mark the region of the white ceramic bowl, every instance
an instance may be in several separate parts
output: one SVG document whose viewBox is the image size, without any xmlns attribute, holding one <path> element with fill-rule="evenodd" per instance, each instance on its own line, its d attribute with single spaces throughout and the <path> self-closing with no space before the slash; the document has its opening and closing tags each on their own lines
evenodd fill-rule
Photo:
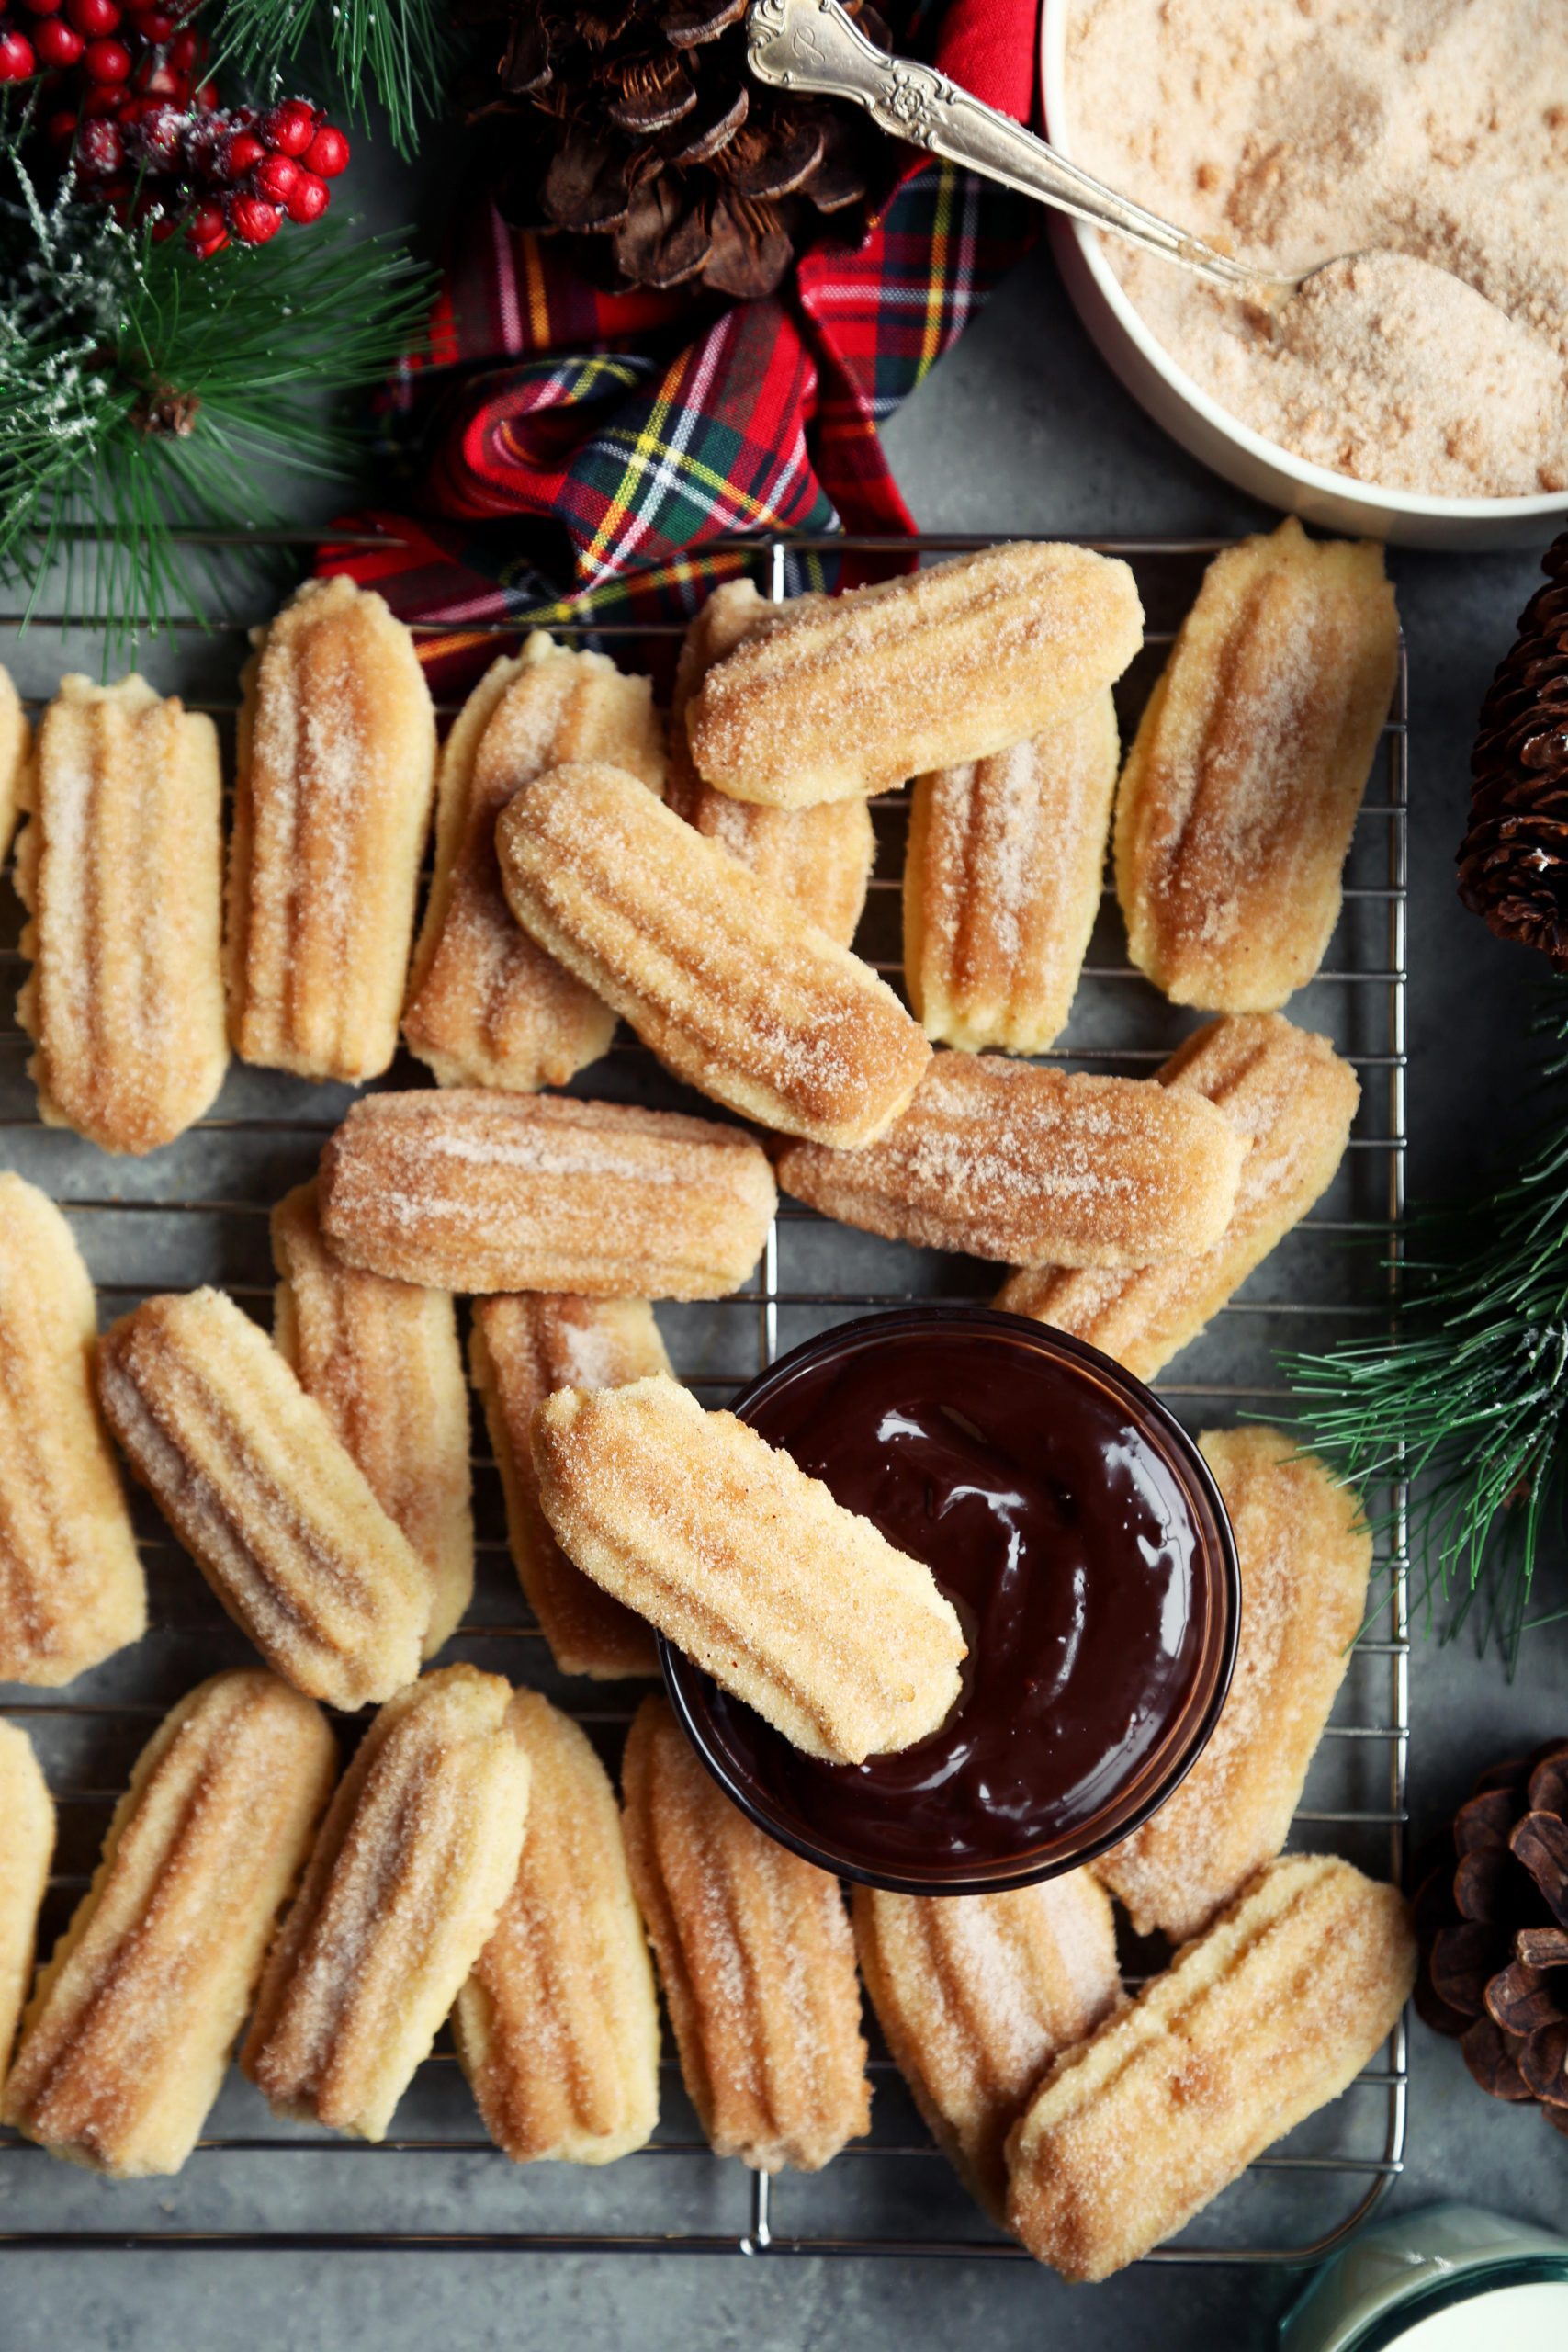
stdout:
<svg viewBox="0 0 1568 2352">
<path fill-rule="evenodd" d="M 1137 401 L 1177 441 L 1229 481 L 1269 503 L 1338 532 L 1419 547 L 1450 549 L 1543 546 L 1568 515 L 1568 492 L 1503 498 L 1427 497 L 1361 482 L 1303 460 L 1265 439 L 1223 409 L 1165 350 L 1129 300 L 1106 256 L 1101 233 L 1053 209 L 1051 232 L 1061 274 L 1087 330 L 1109 365 Z M 1041 27 L 1043 97 L 1052 141 L 1066 156 L 1074 153 L 1075 124 L 1066 74 L 1066 41 L 1069 14 L 1077 0 L 1044 0 Z"/>
</svg>

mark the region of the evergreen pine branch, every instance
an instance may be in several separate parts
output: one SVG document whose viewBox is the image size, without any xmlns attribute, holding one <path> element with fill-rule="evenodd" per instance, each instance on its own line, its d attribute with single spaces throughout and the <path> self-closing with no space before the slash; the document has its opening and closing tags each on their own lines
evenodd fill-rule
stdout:
<svg viewBox="0 0 1568 2352">
<path fill-rule="evenodd" d="M 1568 1055 L 1549 1059 L 1542 1075 L 1556 1095 L 1552 1123 L 1515 1181 L 1462 1212 L 1427 1216 L 1415 1227 L 1425 1254 L 1404 1264 L 1409 1288 L 1392 1335 L 1283 1359 L 1305 1441 L 1349 1480 L 1367 1483 L 1404 1476 L 1416 1493 L 1409 1534 L 1428 1624 L 1444 1603 L 1446 1636 L 1472 1621 L 1482 1646 L 1496 1642 L 1511 1666 L 1525 1631 L 1568 1612 L 1530 1615 L 1542 1546 L 1563 1529 L 1568 1493 Z M 1568 1046 L 1568 1016 L 1558 982 L 1546 1023 L 1560 1046 Z"/>
<path fill-rule="evenodd" d="M 448 12 L 436 0 L 224 0 L 214 36 L 214 71 L 231 61 L 246 75 L 270 79 L 295 63 L 308 43 L 326 53 L 351 110 L 363 121 L 372 88 L 385 110 L 395 145 L 404 156 L 413 153 L 418 129 L 438 107 L 452 54 Z"/>
</svg>

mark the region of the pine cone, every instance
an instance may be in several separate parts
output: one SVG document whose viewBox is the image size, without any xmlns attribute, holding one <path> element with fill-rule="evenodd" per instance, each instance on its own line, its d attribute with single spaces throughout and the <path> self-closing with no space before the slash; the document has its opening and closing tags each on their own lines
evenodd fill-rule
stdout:
<svg viewBox="0 0 1568 2352">
<path fill-rule="evenodd" d="M 1522 1759 L 1483 1771 L 1445 1837 L 1418 1863 L 1416 1916 L 1422 1957 L 1414 1998 L 1418 2014 L 1432 2030 L 1458 2040 L 1475 2081 L 1494 2097 L 1517 2103 L 1539 2103 L 1555 2128 L 1568 2136 L 1568 1741 L 1557 1740 Z"/>
<path fill-rule="evenodd" d="M 1568 533 L 1556 540 L 1542 562 L 1550 583 L 1536 594 L 1520 618 L 1516 644 L 1495 673 L 1481 713 L 1480 730 L 1473 752 L 1471 824 L 1459 855 L 1460 897 L 1498 936 L 1537 947 L 1561 970 L 1568 970 Z"/>
<path fill-rule="evenodd" d="M 666 288 L 698 279 L 714 290 L 747 300 L 773 292 L 823 216 L 852 210 L 890 187 L 897 154 L 859 109 L 768 92 L 751 81 L 745 64 L 744 0 L 606 0 L 575 10 L 548 0 L 458 0 L 457 17 L 495 37 L 492 66 L 473 75 L 462 95 L 467 121 L 483 127 L 491 144 L 491 187 L 502 215 L 514 225 L 602 239 L 618 281 Z M 867 36 L 889 47 L 888 29 L 868 0 L 844 0 Z"/>
</svg>

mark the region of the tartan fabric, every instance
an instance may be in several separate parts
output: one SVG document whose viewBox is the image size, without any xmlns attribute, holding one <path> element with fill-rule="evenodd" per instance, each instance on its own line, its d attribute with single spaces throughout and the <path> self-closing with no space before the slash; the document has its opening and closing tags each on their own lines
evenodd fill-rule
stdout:
<svg viewBox="0 0 1568 2352">
<path fill-rule="evenodd" d="M 402 372 L 386 404 L 389 438 L 417 454 L 423 475 L 415 516 L 374 511 L 344 519 L 344 530 L 385 534 L 385 547 L 323 546 L 320 569 L 350 571 L 423 628 L 421 654 L 445 687 L 460 684 L 488 642 L 471 632 L 482 621 L 682 620 L 745 556 L 712 544 L 733 534 L 783 531 L 905 534 L 913 528 L 875 430 L 955 338 L 1033 235 L 1039 211 L 1025 200 L 939 163 L 915 162 L 858 241 L 830 234 L 803 254 L 778 296 L 740 305 L 690 289 L 602 292 L 570 270 L 553 241 L 507 229 L 487 199 L 454 233 L 425 354 Z M 1035 0 L 955 0 L 939 26 L 937 61 L 992 101 L 1028 112 Z"/>
</svg>

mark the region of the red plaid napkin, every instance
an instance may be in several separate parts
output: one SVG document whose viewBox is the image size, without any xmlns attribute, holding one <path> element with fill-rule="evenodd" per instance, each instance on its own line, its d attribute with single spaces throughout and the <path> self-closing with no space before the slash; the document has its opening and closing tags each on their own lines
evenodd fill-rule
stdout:
<svg viewBox="0 0 1568 2352">
<path fill-rule="evenodd" d="M 394 407 L 419 430 L 425 470 L 417 518 L 374 512 L 344 518 L 344 527 L 386 533 L 382 548 L 323 547 L 320 564 L 376 585 L 403 616 L 446 626 L 421 644 L 427 664 L 451 687 L 489 647 L 468 632 L 478 621 L 682 617 L 741 560 L 711 545 L 729 533 L 780 529 L 901 534 L 913 528 L 875 430 L 954 339 L 1037 231 L 1038 208 L 975 176 L 913 156 L 888 202 L 856 243 L 828 238 L 804 254 L 775 298 L 729 306 L 687 289 L 602 294 L 573 274 L 553 241 L 507 229 L 488 201 L 455 233 L 426 356 L 396 387 Z M 1027 120 L 1033 99 L 1037 0 L 954 0 L 940 17 L 935 61 L 988 102 Z"/>
</svg>

